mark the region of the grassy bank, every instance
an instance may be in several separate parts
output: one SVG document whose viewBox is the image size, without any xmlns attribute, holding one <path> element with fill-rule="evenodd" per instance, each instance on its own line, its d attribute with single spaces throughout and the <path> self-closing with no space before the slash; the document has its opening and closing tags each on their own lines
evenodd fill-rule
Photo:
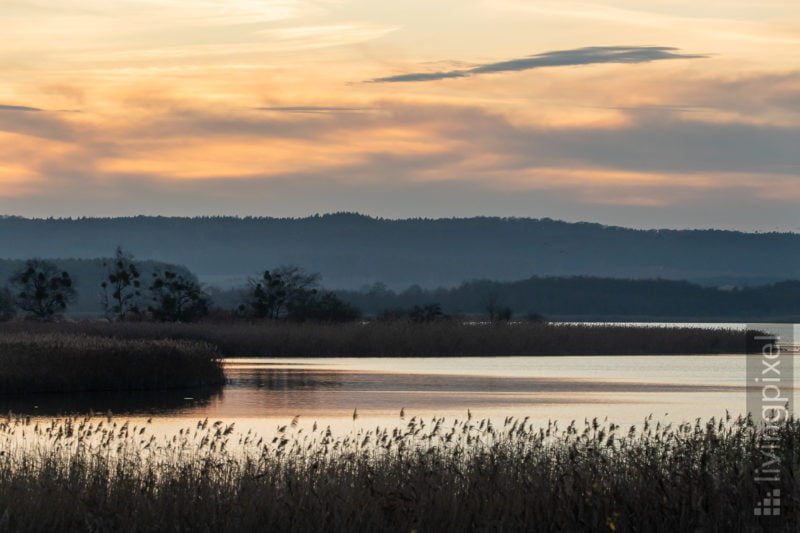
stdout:
<svg viewBox="0 0 800 533">
<path fill-rule="evenodd" d="M 483 421 L 411 420 L 392 430 L 378 429 L 335 439 L 321 430 L 299 435 L 291 425 L 274 439 L 264 442 L 251 434 L 239 435 L 221 423 L 200 423 L 175 437 L 151 437 L 146 429 L 108 421 L 70 420 L 41 425 L 19 420 L 0 423 L 0 500 L 0 529 L 18 531 L 485 531 L 797 531 L 800 488 L 797 481 L 800 423 L 792 419 L 775 434 L 773 449 L 780 459 L 780 482 L 768 487 L 753 480 L 764 459 L 758 447 L 764 438 L 747 419 L 713 421 L 670 427 L 647 423 L 641 432 L 593 421 L 560 429 L 554 424 L 544 430 L 511 418 L 500 428 Z M 753 505 L 774 487 L 783 491 L 781 520 L 754 517 Z M 23 431 L 29 435 L 25 446 L 18 437 Z"/>
<path fill-rule="evenodd" d="M 170 323 L 113 323 L 83 322 L 39 324 L 21 322 L 0 324 L 0 332 L 25 332 L 35 334 L 60 333 L 129 339 L 176 339 L 206 342 L 216 346 L 224 356 L 480 356 L 507 355 L 683 354 L 744 353 L 746 336 L 741 331 L 686 328 L 659 328 L 592 325 L 555 325 L 544 323 L 473 325 L 452 321 L 421 323 L 406 321 L 334 324 L 294 323 L 280 321 L 252 323 L 231 321 L 192 324 Z"/>
<path fill-rule="evenodd" d="M 37 331 L 12 333 L 0 331 L 0 393 L 60 392 L 69 391 L 113 391 L 178 388 L 217 384 L 224 382 L 218 349 L 202 341 L 138 339 L 125 339 L 53 332 Z"/>
</svg>

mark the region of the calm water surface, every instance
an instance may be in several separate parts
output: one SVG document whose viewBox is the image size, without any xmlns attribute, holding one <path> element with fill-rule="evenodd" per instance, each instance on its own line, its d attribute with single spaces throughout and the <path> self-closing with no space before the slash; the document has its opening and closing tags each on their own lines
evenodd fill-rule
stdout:
<svg viewBox="0 0 800 533">
<path fill-rule="evenodd" d="M 205 418 L 235 422 L 238 429 L 270 433 L 299 414 L 302 424 L 330 425 L 335 429 L 399 424 L 399 410 L 404 409 L 407 420 L 411 416 L 465 418 L 468 409 L 475 416 L 501 420 L 511 415 L 546 423 L 548 419 L 570 420 L 605 416 L 620 424 L 636 424 L 652 413 L 656 418 L 673 421 L 724 415 L 726 409 L 735 415 L 745 412 L 745 355 L 717 355 L 713 356 L 591 356 L 428 358 L 227 359 L 224 366 L 230 383 L 218 390 L 185 390 L 160 393 L 73 395 L 58 394 L 0 398 L 0 409 L 42 418 L 60 415 L 113 412 L 115 416 L 130 419 L 153 418 L 153 426 L 166 431 L 184 427 Z"/>
</svg>

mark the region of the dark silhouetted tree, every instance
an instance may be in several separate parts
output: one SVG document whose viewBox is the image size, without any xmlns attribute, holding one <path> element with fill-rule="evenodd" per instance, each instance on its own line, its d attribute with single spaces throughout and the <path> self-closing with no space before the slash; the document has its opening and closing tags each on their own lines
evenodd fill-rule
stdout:
<svg viewBox="0 0 800 533">
<path fill-rule="evenodd" d="M 195 278 L 191 276 L 177 273 L 169 270 L 153 273 L 153 281 L 149 289 L 153 304 L 148 309 L 155 320 L 176 322 L 177 321 L 187 322 L 197 320 L 208 314 L 208 298 Z"/>
<path fill-rule="evenodd" d="M 422 305 L 415 305 L 408 309 L 399 308 L 387 309 L 378 315 L 377 319 L 390 321 L 397 320 L 410 320 L 414 322 L 431 322 L 449 318 L 442 310 L 440 304 L 436 303 Z"/>
<path fill-rule="evenodd" d="M 513 311 L 510 307 L 506 306 L 502 306 L 496 310 L 494 321 L 497 322 L 507 322 L 511 320 L 513 315 Z"/>
<path fill-rule="evenodd" d="M 321 294 L 308 290 L 303 298 L 297 297 L 289 304 L 287 318 L 291 320 L 300 321 L 339 322 L 346 322 L 358 319 L 361 315 L 360 310 L 354 306 L 345 302 L 329 291 Z"/>
<path fill-rule="evenodd" d="M 295 266 L 285 266 L 272 270 L 266 270 L 260 279 L 250 281 L 251 289 L 250 300 L 248 304 L 253 315 L 257 317 L 274 319 L 286 317 L 291 307 L 301 305 L 318 292 L 319 274 L 307 274 L 303 269 Z M 245 312 L 248 307 L 244 307 Z"/>
<path fill-rule="evenodd" d="M 528 322 L 534 322 L 541 323 L 546 322 L 546 317 L 543 315 L 535 311 L 530 311 L 525 315 L 524 320 Z"/>
<path fill-rule="evenodd" d="M 501 300 L 499 292 L 495 286 L 489 282 L 486 282 L 484 287 L 480 291 L 480 297 L 482 305 L 489 320 L 493 322 L 499 320 L 498 316 L 502 308 L 500 301 Z"/>
<path fill-rule="evenodd" d="M 14 299 L 10 291 L 6 288 L 0 288 L 0 321 L 6 321 L 10 320 L 15 316 L 16 312 L 15 313 Z"/>
<path fill-rule="evenodd" d="M 483 281 L 479 281 L 478 284 L 483 286 L 479 288 L 480 299 L 483 307 L 488 318 L 491 322 L 506 322 L 510 321 L 513 315 L 513 310 L 508 306 L 502 303 L 503 298 L 500 292 L 500 286 L 495 282 Z"/>
<path fill-rule="evenodd" d="M 394 307 L 396 308 L 389 308 L 385 309 L 376 315 L 377 320 L 386 321 L 391 321 L 404 320 L 408 319 L 408 310 L 401 308 Z"/>
<path fill-rule="evenodd" d="M 13 294 L 17 307 L 27 313 L 29 317 L 41 320 L 49 320 L 65 310 L 74 299 L 76 294 L 69 273 L 59 270 L 53 262 L 35 259 L 26 261 L 25 266 L 13 274 L 10 283 Z"/>
<path fill-rule="evenodd" d="M 102 291 L 101 300 L 105 312 L 108 317 L 119 320 L 123 319 L 127 316 L 139 314 L 140 310 L 138 306 L 141 294 L 140 290 L 141 284 L 140 280 L 141 274 L 138 266 L 134 260 L 132 255 L 124 251 L 121 247 L 117 247 L 114 258 L 104 264 L 108 272 L 106 279 L 101 284 Z"/>
<path fill-rule="evenodd" d="M 445 318 L 440 305 L 437 302 L 432 304 L 422 305 L 423 306 L 416 305 L 411 309 L 408 315 L 411 320 L 418 322 L 430 322 Z"/>
</svg>

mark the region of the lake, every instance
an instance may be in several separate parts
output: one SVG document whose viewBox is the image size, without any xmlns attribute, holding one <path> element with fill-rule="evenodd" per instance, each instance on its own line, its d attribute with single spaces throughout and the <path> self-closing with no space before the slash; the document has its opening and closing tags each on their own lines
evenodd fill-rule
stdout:
<svg viewBox="0 0 800 533">
<path fill-rule="evenodd" d="M 223 389 L 113 394 L 50 394 L 0 398 L 0 409 L 39 418 L 63 414 L 114 413 L 114 417 L 134 420 L 152 418 L 152 426 L 159 431 L 176 430 L 206 418 L 235 423 L 238 430 L 252 429 L 266 435 L 298 415 L 301 427 L 315 423 L 338 430 L 400 423 L 400 410 L 404 410 L 405 418 L 422 417 L 464 418 L 469 411 L 474 418 L 489 418 L 502 422 L 508 415 L 544 423 L 553 418 L 569 424 L 569 420 L 599 417 L 625 425 L 640 423 L 648 415 L 673 422 L 724 415 L 727 409 L 735 416 L 745 411 L 745 355 L 713 355 L 709 356 L 565 356 L 515 357 L 275 359 L 271 358 L 227 359 L 224 364 L 229 383 Z"/>
</svg>

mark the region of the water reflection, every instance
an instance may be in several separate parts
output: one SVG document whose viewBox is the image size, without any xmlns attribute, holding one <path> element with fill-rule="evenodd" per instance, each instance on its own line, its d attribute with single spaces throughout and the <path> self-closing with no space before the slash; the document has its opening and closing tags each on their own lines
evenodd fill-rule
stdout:
<svg viewBox="0 0 800 533">
<path fill-rule="evenodd" d="M 329 389 L 341 389 L 347 380 L 347 375 L 328 371 L 318 371 L 289 368 L 274 368 L 270 366 L 244 368 L 235 364 L 228 364 L 226 368 L 226 376 L 229 382 L 228 389 L 244 389 L 284 391 L 322 390 Z"/>
<path fill-rule="evenodd" d="M 628 392 L 661 393 L 700 392 L 729 392 L 739 388 L 731 385 L 632 382 L 557 378 L 516 378 L 512 377 L 432 374 L 409 374 L 374 372 L 330 370 L 281 369 L 263 368 L 265 369 L 228 370 L 230 382 L 227 389 L 265 389 L 269 391 L 284 391 L 288 392 L 345 390 L 349 393 L 364 392 L 409 392 L 448 393 L 455 392 L 488 393 L 600 392 L 605 393 Z"/>
<path fill-rule="evenodd" d="M 87 393 L 55 393 L 0 396 L 0 412 L 31 416 L 56 416 L 112 413 L 116 415 L 127 416 L 132 415 L 171 416 L 177 413 L 199 411 L 205 408 L 222 394 L 222 387 L 156 391 L 107 392 Z"/>
<path fill-rule="evenodd" d="M 112 413 L 124 417 L 152 417 L 166 427 L 206 418 L 242 422 L 238 425 L 254 427 L 299 415 L 305 420 L 352 424 L 352 411 L 357 408 L 362 419 L 394 424 L 401 407 L 411 416 L 463 416 L 469 408 L 476 416 L 501 418 L 511 415 L 543 420 L 607 416 L 620 423 L 640 420 L 648 414 L 669 412 L 676 421 L 718 415 L 727 410 L 738 415 L 745 407 L 743 356 L 604 356 L 600 357 L 542 357 L 363 359 L 232 359 L 224 362 L 228 381 L 223 389 L 193 389 L 169 391 L 91 394 L 58 394 L 0 397 L 0 410 L 39 417 Z"/>
</svg>

